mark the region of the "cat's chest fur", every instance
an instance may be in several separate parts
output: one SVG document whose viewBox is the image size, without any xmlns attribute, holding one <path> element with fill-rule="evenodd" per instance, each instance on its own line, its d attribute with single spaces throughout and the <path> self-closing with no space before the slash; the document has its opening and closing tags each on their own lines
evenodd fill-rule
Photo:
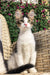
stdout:
<svg viewBox="0 0 50 75">
<path fill-rule="evenodd" d="M 30 29 L 26 31 L 22 34 L 20 32 L 17 43 L 18 47 L 22 48 L 21 49 L 24 62 L 26 64 L 30 62 L 30 60 L 32 53 L 32 48 L 34 48 L 35 44 L 34 36 L 31 31 L 31 29 Z M 19 52 L 19 49 L 18 50 Z M 34 49 L 33 50 L 34 52 Z"/>
<path fill-rule="evenodd" d="M 22 34 L 20 32 L 18 39 L 19 42 L 24 45 L 27 44 L 34 43 L 35 42 L 34 37 L 34 36 L 31 31 L 31 29 L 26 31 Z"/>
</svg>

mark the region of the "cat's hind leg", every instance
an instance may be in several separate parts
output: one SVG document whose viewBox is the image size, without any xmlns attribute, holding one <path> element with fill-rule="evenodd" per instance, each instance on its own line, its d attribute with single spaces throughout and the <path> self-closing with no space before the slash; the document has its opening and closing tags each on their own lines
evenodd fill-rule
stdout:
<svg viewBox="0 0 50 75">
<path fill-rule="evenodd" d="M 13 53 L 7 62 L 8 66 L 8 70 L 11 70 L 16 68 L 17 67 L 16 64 L 14 55 Z"/>
</svg>

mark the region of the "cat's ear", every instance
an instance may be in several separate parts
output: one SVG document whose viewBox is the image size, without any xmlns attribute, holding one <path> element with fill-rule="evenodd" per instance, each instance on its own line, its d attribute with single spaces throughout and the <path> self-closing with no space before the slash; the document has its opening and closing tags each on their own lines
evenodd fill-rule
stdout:
<svg viewBox="0 0 50 75">
<path fill-rule="evenodd" d="M 16 20 L 20 19 L 23 15 L 22 16 L 22 11 L 18 9 L 15 11 L 15 16 Z"/>
<path fill-rule="evenodd" d="M 33 17 L 37 15 L 35 14 L 33 9 L 29 11 L 31 12 L 28 13 L 28 17 L 33 20 L 35 18 Z"/>
</svg>

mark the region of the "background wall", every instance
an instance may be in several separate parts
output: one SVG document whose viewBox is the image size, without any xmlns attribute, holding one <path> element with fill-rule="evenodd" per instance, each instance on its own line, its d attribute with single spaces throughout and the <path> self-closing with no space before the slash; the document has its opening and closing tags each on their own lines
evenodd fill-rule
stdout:
<svg viewBox="0 0 50 75">
<path fill-rule="evenodd" d="M 35 4 L 38 4 L 38 0 L 7 0 L 8 1 L 15 1 L 13 2 L 22 1 L 24 3 L 27 1 L 29 4 L 31 2 Z M 6 1 L 4 0 L 2 0 L 4 1 Z"/>
</svg>

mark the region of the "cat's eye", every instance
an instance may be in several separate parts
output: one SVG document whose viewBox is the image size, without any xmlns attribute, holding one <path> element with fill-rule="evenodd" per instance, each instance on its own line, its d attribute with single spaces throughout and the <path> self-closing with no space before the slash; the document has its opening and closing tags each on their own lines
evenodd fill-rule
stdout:
<svg viewBox="0 0 50 75">
<path fill-rule="evenodd" d="M 20 20 L 20 22 L 24 22 L 24 20 Z"/>
<path fill-rule="evenodd" d="M 30 22 L 30 19 L 27 21 Z"/>
<path fill-rule="evenodd" d="M 17 24 L 21 24 L 21 22 L 19 21 L 17 21 Z"/>
<path fill-rule="evenodd" d="M 33 24 L 33 22 L 30 23 Z"/>
</svg>

